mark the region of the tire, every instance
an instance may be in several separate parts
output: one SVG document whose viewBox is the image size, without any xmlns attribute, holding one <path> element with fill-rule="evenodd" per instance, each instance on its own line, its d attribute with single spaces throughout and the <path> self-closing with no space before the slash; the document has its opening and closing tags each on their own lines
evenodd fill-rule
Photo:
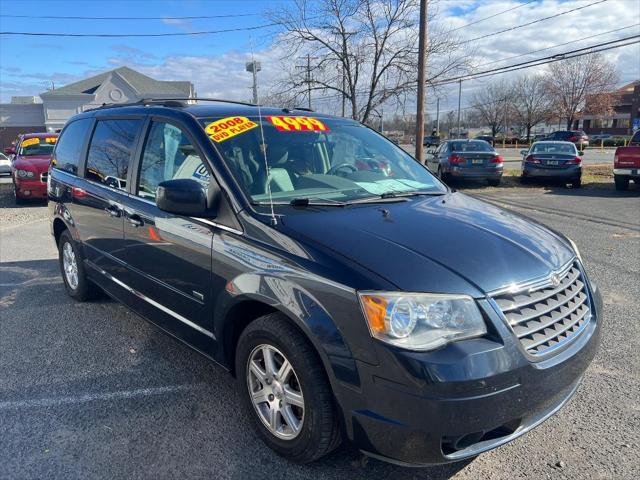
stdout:
<svg viewBox="0 0 640 480">
<path fill-rule="evenodd" d="M 67 292 L 71 297 L 80 302 L 88 301 L 97 297 L 101 290 L 92 282 L 87 278 L 85 269 L 80 252 L 76 243 L 67 229 L 60 236 L 58 247 L 59 251 L 59 263 L 64 285 Z M 73 263 L 75 263 L 75 275 L 73 275 Z M 71 264 L 70 272 L 65 268 Z"/>
<path fill-rule="evenodd" d="M 448 183 L 448 175 L 442 171 L 442 167 L 440 166 L 438 166 L 437 173 L 438 178 L 443 182 L 446 183 Z"/>
<path fill-rule="evenodd" d="M 521 176 L 520 179 L 520 183 L 524 185 L 528 184 L 530 183 L 530 179 L 524 176 Z"/>
<path fill-rule="evenodd" d="M 620 191 L 624 191 L 628 190 L 629 186 L 629 178 L 627 177 L 622 176 L 614 175 L 615 188 Z"/>
<path fill-rule="evenodd" d="M 247 326 L 240 337 L 237 345 L 235 361 L 239 394 L 258 434 L 266 444 L 278 454 L 296 463 L 303 464 L 315 461 L 340 446 L 341 436 L 335 404 L 330 385 L 320 360 L 307 338 L 281 313 L 274 313 L 258 318 Z M 289 375 L 283 380 L 271 375 L 266 365 L 265 348 L 269 353 L 276 370 L 284 364 L 283 359 L 287 360 L 292 367 Z M 295 416 L 291 424 L 297 423 L 297 433 L 286 420 L 283 413 L 288 411 L 288 417 L 292 412 Z M 259 400 L 255 405 L 250 391 L 263 393 Z M 293 400 L 302 404 L 302 408 L 287 402 L 287 394 Z M 268 424 L 271 417 L 276 425 L 275 432 Z M 274 418 L 269 414 L 277 409 Z M 299 394 L 296 399 L 290 392 Z M 250 370 L 250 363 L 255 366 Z"/>
<path fill-rule="evenodd" d="M 489 179 L 487 180 L 489 185 L 493 187 L 497 187 L 500 185 L 501 181 L 501 179 L 499 178 L 497 179 Z"/>
<path fill-rule="evenodd" d="M 571 187 L 574 188 L 581 188 L 581 178 L 579 178 L 571 182 Z"/>
</svg>

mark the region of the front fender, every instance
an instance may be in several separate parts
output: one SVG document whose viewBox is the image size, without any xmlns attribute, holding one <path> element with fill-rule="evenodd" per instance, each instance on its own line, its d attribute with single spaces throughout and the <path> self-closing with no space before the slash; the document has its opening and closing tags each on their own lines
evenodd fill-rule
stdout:
<svg viewBox="0 0 640 480">
<path fill-rule="evenodd" d="M 243 321 L 228 314 L 242 302 L 253 301 L 261 302 L 283 313 L 300 328 L 316 349 L 332 382 L 337 381 L 359 386 L 359 379 L 353 352 L 341 332 L 340 321 L 336 319 L 336 314 L 342 310 L 341 303 L 348 305 L 349 295 L 356 295 L 344 287 L 342 294 L 334 292 L 331 296 L 326 298 L 318 288 L 314 289 L 315 294 L 297 278 L 295 279 L 282 275 L 250 273 L 243 273 L 228 282 L 216 302 L 215 318 L 216 322 L 214 329 L 217 338 L 222 338 L 230 322 Z M 319 282 L 316 287 L 327 289 L 328 285 Z"/>
</svg>

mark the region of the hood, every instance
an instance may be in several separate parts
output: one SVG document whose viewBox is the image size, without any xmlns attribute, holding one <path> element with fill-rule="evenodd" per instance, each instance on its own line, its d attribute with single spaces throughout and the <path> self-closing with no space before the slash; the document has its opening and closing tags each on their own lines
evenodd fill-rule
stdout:
<svg viewBox="0 0 640 480">
<path fill-rule="evenodd" d="M 292 235 L 298 234 L 360 264 L 396 285 L 399 289 L 407 291 L 441 293 L 464 293 L 476 296 L 516 283 L 520 283 L 546 276 L 572 260 L 574 253 L 570 246 L 556 233 L 529 219 L 459 193 L 452 193 L 438 197 L 415 197 L 405 202 L 310 210 L 285 216 L 282 222 Z"/>
<path fill-rule="evenodd" d="M 17 156 L 14 161 L 14 167 L 17 169 L 24 169 L 34 171 L 38 173 L 42 173 L 47 171 L 51 160 L 51 155 L 36 155 L 32 156 Z"/>
</svg>

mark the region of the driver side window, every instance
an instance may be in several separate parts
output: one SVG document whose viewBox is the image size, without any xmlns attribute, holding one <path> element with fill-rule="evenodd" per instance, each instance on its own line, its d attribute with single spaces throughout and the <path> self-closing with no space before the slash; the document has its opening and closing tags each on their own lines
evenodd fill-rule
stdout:
<svg viewBox="0 0 640 480">
<path fill-rule="evenodd" d="M 145 144 L 140 168 L 137 193 L 140 197 L 155 201 L 157 185 L 165 180 L 180 179 L 193 179 L 199 182 L 206 189 L 209 184 L 209 174 L 203 160 L 184 132 L 179 128 L 171 124 L 162 122 L 152 122 Z"/>
</svg>

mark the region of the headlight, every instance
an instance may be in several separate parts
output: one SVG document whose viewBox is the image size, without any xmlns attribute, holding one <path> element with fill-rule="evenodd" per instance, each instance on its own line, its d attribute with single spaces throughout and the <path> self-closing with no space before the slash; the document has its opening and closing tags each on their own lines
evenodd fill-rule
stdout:
<svg viewBox="0 0 640 480">
<path fill-rule="evenodd" d="M 453 341 L 480 336 L 486 333 L 486 326 L 477 305 L 471 297 L 462 295 L 425 294 L 394 292 L 359 293 L 360 302 L 372 336 L 384 342 L 411 350 L 425 351 L 434 349 Z"/>
<path fill-rule="evenodd" d="M 570 243 L 576 255 L 580 262 L 580 263 L 584 265 L 581 255 L 577 246 L 573 240 L 568 237 L 566 237 L 567 239 Z"/>
<path fill-rule="evenodd" d="M 35 177 L 35 172 L 24 170 L 18 169 L 17 172 L 18 177 L 25 178 L 31 178 Z"/>
</svg>

